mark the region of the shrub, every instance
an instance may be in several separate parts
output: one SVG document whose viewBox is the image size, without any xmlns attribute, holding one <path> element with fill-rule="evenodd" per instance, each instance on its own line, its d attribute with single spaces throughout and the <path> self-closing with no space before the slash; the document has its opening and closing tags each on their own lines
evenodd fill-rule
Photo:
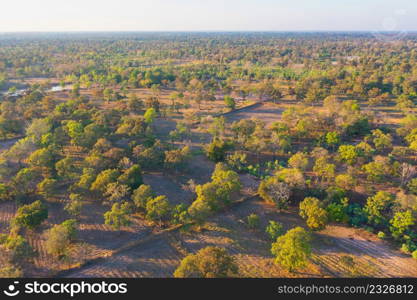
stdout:
<svg viewBox="0 0 417 300">
<path fill-rule="evenodd" d="M 384 239 L 386 238 L 386 234 L 384 232 L 380 231 L 379 231 L 377 235 L 379 237 L 377 238 Z"/>
<path fill-rule="evenodd" d="M 247 217 L 247 224 L 250 229 L 256 229 L 258 228 L 260 224 L 260 220 L 259 216 L 255 214 L 252 214 Z"/>
<path fill-rule="evenodd" d="M 275 241 L 278 237 L 284 234 L 284 231 L 283 226 L 281 223 L 273 221 L 269 221 L 269 223 L 265 230 L 271 239 Z"/>
</svg>

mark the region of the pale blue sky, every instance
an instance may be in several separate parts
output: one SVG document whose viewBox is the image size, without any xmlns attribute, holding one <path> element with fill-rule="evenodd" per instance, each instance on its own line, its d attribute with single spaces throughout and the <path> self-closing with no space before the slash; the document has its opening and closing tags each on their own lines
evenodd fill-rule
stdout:
<svg viewBox="0 0 417 300">
<path fill-rule="evenodd" d="M 11 31 L 282 31 L 325 30 L 417 30 L 417 0 L 239 0 L 146 0 L 2 0 L 0 7 L 0 32 Z"/>
</svg>

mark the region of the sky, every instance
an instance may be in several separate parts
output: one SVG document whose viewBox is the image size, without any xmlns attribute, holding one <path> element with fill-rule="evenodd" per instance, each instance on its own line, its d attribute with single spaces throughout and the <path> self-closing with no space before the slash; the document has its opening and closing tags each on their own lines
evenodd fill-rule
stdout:
<svg viewBox="0 0 417 300">
<path fill-rule="evenodd" d="M 324 31 L 417 31 L 417 7 L 416 0 L 223 0 L 99 0 L 2 0 L 0 7 L 0 32 L 63 31 Z"/>
</svg>

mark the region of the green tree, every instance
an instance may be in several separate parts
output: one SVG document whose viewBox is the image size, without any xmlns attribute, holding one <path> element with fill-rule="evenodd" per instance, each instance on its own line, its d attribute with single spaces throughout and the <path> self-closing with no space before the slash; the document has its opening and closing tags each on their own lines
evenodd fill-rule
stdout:
<svg viewBox="0 0 417 300">
<path fill-rule="evenodd" d="M 292 168 L 296 168 L 304 171 L 307 169 L 309 162 L 308 157 L 305 153 L 299 152 L 293 155 L 292 155 L 288 161 L 288 163 Z"/>
<path fill-rule="evenodd" d="M 136 165 L 132 165 L 129 169 L 124 170 L 122 174 L 119 176 L 118 181 L 121 184 L 126 185 L 133 190 L 137 189 L 139 186 L 143 184 L 142 173 L 141 169 L 139 165 L 135 164 Z"/>
<path fill-rule="evenodd" d="M 98 174 L 95 180 L 92 184 L 90 190 L 95 191 L 105 192 L 108 184 L 113 183 L 111 182 L 116 182 L 120 174 L 120 172 L 116 169 L 107 169 Z"/>
<path fill-rule="evenodd" d="M 83 202 L 82 196 L 79 194 L 71 193 L 69 196 L 70 200 L 66 205 L 64 209 L 71 215 L 75 217 L 79 217 L 81 214 L 82 209 L 84 205 Z"/>
<path fill-rule="evenodd" d="M 14 224 L 31 229 L 33 229 L 41 224 L 42 222 L 48 218 L 48 209 L 39 199 L 31 204 L 21 206 L 17 211 L 16 215 L 13 220 Z"/>
<path fill-rule="evenodd" d="M 50 178 L 46 178 L 41 182 L 39 183 L 37 187 L 40 194 L 42 195 L 47 199 L 51 198 L 52 197 L 57 193 L 58 189 L 58 181 L 54 179 Z"/>
<path fill-rule="evenodd" d="M 363 210 L 367 213 L 370 224 L 377 226 L 383 226 L 387 224 L 389 217 L 392 213 L 392 209 L 394 206 L 394 199 L 393 195 L 385 191 L 380 191 L 372 197 L 369 197 L 365 206 Z"/>
<path fill-rule="evenodd" d="M 179 278 L 225 278 L 238 276 L 238 267 L 233 257 L 228 254 L 226 250 L 218 247 L 207 247 L 200 250 L 195 254 L 190 254 L 182 260 L 180 265 L 174 273 L 174 277 Z"/>
<path fill-rule="evenodd" d="M 67 122 L 66 127 L 66 128 L 71 139 L 71 143 L 75 145 L 81 145 L 84 132 L 84 128 L 82 124 L 79 122 L 72 120 L 71 120 Z"/>
<path fill-rule="evenodd" d="M 260 219 L 258 215 L 253 213 L 254 214 L 250 214 L 247 218 L 247 224 L 250 229 L 255 229 L 259 228 L 260 224 Z"/>
<path fill-rule="evenodd" d="M 169 217 L 171 212 L 171 208 L 168 200 L 166 196 L 159 196 L 155 198 L 148 201 L 146 205 L 146 218 L 153 221 L 157 221 L 161 224 L 162 222 L 167 220 Z"/>
<path fill-rule="evenodd" d="M 133 192 L 132 199 L 137 209 L 140 209 L 144 211 L 146 210 L 146 206 L 149 200 L 151 200 L 155 196 L 150 186 L 149 185 L 145 185 L 143 184 Z"/>
<path fill-rule="evenodd" d="M 208 158 L 212 161 L 217 162 L 223 161 L 224 160 L 226 156 L 226 152 L 229 147 L 227 143 L 225 141 L 218 139 L 213 139 L 213 141 L 207 146 L 205 150 Z"/>
<path fill-rule="evenodd" d="M 348 203 L 349 199 L 345 198 L 341 200 L 341 203 L 331 203 L 327 206 L 326 211 L 327 209 L 328 217 L 329 221 L 342 223 L 346 223 L 349 221 L 348 208 Z"/>
<path fill-rule="evenodd" d="M 152 107 L 147 109 L 144 115 L 144 119 L 147 124 L 152 124 L 154 121 L 157 115 L 156 110 Z"/>
<path fill-rule="evenodd" d="M 230 96 L 226 96 L 225 95 L 224 100 L 226 107 L 227 107 L 232 110 L 235 109 L 236 105 L 234 98 L 233 98 Z"/>
<path fill-rule="evenodd" d="M 327 211 L 321 207 L 321 204 L 319 199 L 312 197 L 306 197 L 300 204 L 300 216 L 306 220 L 307 226 L 313 230 L 319 230 L 324 229 L 327 223 L 328 219 Z"/>
<path fill-rule="evenodd" d="M 123 203 L 117 203 L 113 204 L 111 210 L 104 213 L 105 224 L 111 226 L 113 229 L 118 230 L 123 226 L 128 226 L 131 224 L 130 217 L 130 210 L 129 203 L 125 202 Z"/>
<path fill-rule="evenodd" d="M 358 150 L 355 146 L 351 145 L 341 145 L 338 150 L 338 155 L 339 153 L 340 160 L 350 165 L 354 165 L 356 163 L 359 156 Z"/>
<path fill-rule="evenodd" d="M 336 132 L 328 132 L 325 137 L 326 143 L 330 148 L 334 149 L 340 142 L 340 135 Z"/>
<path fill-rule="evenodd" d="M 274 221 L 271 220 L 267 226 L 265 230 L 268 235 L 271 239 L 271 240 L 276 241 L 278 237 L 279 237 L 285 233 L 283 227 L 283 226 L 281 223 Z"/>
<path fill-rule="evenodd" d="M 49 230 L 47 231 L 46 235 L 46 239 L 45 246 L 48 253 L 57 257 L 67 255 L 71 242 L 75 239 L 77 231 L 77 224 L 76 220 L 71 219 L 65 221 L 61 224 L 55 225 Z"/>
<path fill-rule="evenodd" d="M 391 224 L 390 229 L 392 236 L 396 239 L 401 239 L 403 235 L 407 233 L 410 228 L 411 227 L 415 225 L 415 218 L 413 215 L 411 210 L 407 210 L 402 212 L 397 212 L 390 221 L 389 223 Z"/>
<path fill-rule="evenodd" d="M 241 183 L 239 175 L 235 172 L 229 169 L 225 164 L 221 163 L 217 163 L 214 170 L 211 178 L 213 183 L 217 184 L 225 189 L 228 194 L 235 192 L 238 192 L 241 188 Z"/>
<path fill-rule="evenodd" d="M 191 204 L 187 211 L 193 221 L 194 221 L 199 225 L 203 224 L 206 220 L 212 213 L 212 210 L 209 204 L 205 199 L 200 196 Z"/>
<path fill-rule="evenodd" d="M 34 250 L 32 248 L 25 238 L 19 235 L 15 235 L 13 234 L 8 236 L 4 244 L 5 248 L 10 251 L 11 251 L 11 260 L 15 263 L 21 263 L 26 261 L 27 260 L 32 258 L 35 254 Z"/>
<path fill-rule="evenodd" d="M 276 242 L 272 244 L 271 252 L 275 257 L 275 263 L 280 265 L 287 269 L 291 272 L 297 269 L 302 268 L 306 266 L 309 258 L 311 255 L 310 236 L 302 227 L 297 227 L 290 230 L 285 234 L 277 238 Z"/>
<path fill-rule="evenodd" d="M 46 148 L 42 148 L 35 151 L 29 156 L 28 161 L 29 165 L 33 167 L 38 167 L 53 168 L 54 166 L 54 157 L 53 152 Z"/>
<path fill-rule="evenodd" d="M 74 158 L 70 157 L 66 157 L 61 160 L 60 160 L 55 164 L 55 168 L 57 172 L 58 176 L 62 177 L 62 178 L 71 180 L 77 177 L 77 171 L 78 171 L 75 165 L 76 162 Z"/>
<path fill-rule="evenodd" d="M 374 144 L 376 149 L 379 151 L 381 151 L 387 148 L 391 148 L 392 146 L 392 136 L 389 134 L 385 134 L 379 129 L 377 129 L 372 131 L 373 141 Z"/>
<path fill-rule="evenodd" d="M 109 183 L 106 187 L 106 190 L 103 195 L 106 197 L 108 202 L 111 203 L 119 202 L 119 203 L 125 200 L 130 194 L 131 190 L 129 186 L 115 182 L 111 182 L 113 183 Z"/>
</svg>

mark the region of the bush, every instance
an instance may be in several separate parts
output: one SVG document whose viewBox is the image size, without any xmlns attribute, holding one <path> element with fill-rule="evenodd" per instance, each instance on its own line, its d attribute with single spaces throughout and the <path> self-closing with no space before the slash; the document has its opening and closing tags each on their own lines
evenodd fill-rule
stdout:
<svg viewBox="0 0 417 300">
<path fill-rule="evenodd" d="M 172 223 L 175 224 L 185 224 L 189 222 L 190 221 L 190 217 L 188 212 L 187 210 L 187 206 L 184 203 L 176 205 L 172 211 Z"/>
<path fill-rule="evenodd" d="M 10 194 L 9 187 L 6 185 L 2 183 L 0 183 L 0 201 L 6 201 L 10 199 Z"/>
<path fill-rule="evenodd" d="M 252 214 L 247 217 L 247 224 L 250 229 L 255 229 L 259 228 L 260 223 L 260 219 L 258 215 L 254 214 Z"/>
<path fill-rule="evenodd" d="M 284 231 L 283 226 L 281 223 L 273 221 L 269 221 L 269 223 L 265 230 L 271 239 L 275 241 L 278 237 L 284 234 Z"/>
<path fill-rule="evenodd" d="M 296 168 L 302 170 L 306 170 L 309 164 L 308 155 L 304 154 L 305 153 L 298 152 L 289 158 L 288 163 L 292 168 Z"/>
<path fill-rule="evenodd" d="M 413 250 L 412 257 L 417 260 L 417 250 L 415 250 L 414 252 Z"/>
<path fill-rule="evenodd" d="M 380 231 L 381 232 L 378 232 L 377 236 L 379 237 L 377 238 L 384 239 L 386 238 L 386 234 L 384 232 Z"/>
</svg>

